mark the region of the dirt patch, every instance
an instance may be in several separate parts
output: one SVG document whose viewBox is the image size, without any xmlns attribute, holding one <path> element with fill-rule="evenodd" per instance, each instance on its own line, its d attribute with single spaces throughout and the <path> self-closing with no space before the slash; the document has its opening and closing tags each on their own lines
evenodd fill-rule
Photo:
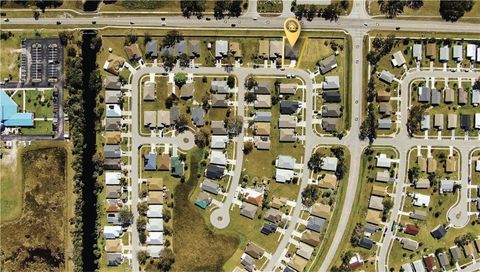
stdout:
<svg viewBox="0 0 480 272">
<path fill-rule="evenodd" d="M 24 205 L 22 215 L 18 220 L 0 225 L 1 252 L 0 265 L 4 271 L 65 271 L 65 263 L 65 217 L 66 172 L 67 154 L 64 148 L 41 148 L 43 149 L 27 150 L 22 154 L 22 162 L 24 190 Z"/>
</svg>

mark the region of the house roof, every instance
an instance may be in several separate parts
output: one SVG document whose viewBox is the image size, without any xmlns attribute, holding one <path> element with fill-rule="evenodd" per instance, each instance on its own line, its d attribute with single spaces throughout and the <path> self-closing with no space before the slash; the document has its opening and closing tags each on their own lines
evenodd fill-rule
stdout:
<svg viewBox="0 0 480 272">
<path fill-rule="evenodd" d="M 104 157 L 107 158 L 119 158 L 121 157 L 121 153 L 120 146 L 118 145 L 105 145 L 104 148 Z"/>
<path fill-rule="evenodd" d="M 254 107 L 258 109 L 259 108 L 271 108 L 271 99 L 270 95 L 257 95 L 254 103 Z"/>
<path fill-rule="evenodd" d="M 255 135 L 266 136 L 270 135 L 270 123 L 255 123 L 254 126 L 254 133 Z"/>
<path fill-rule="evenodd" d="M 211 121 L 211 126 L 212 134 L 217 135 L 227 135 L 227 131 L 225 127 L 224 121 Z"/>
<path fill-rule="evenodd" d="M 338 184 L 336 175 L 328 174 L 327 174 L 319 181 L 318 185 L 320 188 L 329 189 L 336 189 Z"/>
<path fill-rule="evenodd" d="M 148 56 L 155 58 L 158 56 L 158 40 L 151 40 L 147 42 L 145 46 L 146 47 L 146 51 L 145 55 Z"/>
<path fill-rule="evenodd" d="M 246 247 L 245 249 L 245 253 L 251 256 L 252 258 L 257 259 L 261 258 L 265 252 L 266 251 L 254 243 L 253 242 L 249 242 Z"/>
<path fill-rule="evenodd" d="M 439 225 L 433 230 L 432 230 L 431 234 L 434 238 L 439 239 L 440 239 L 445 235 L 447 231 L 443 225 Z"/>
<path fill-rule="evenodd" d="M 212 164 L 209 164 L 207 167 L 205 176 L 210 179 L 219 179 L 223 177 L 226 170 L 227 169 L 223 166 L 216 165 Z"/>
<path fill-rule="evenodd" d="M 270 122 L 272 118 L 272 115 L 270 111 L 257 111 L 254 116 L 253 118 L 254 122 Z M 282 116 L 279 117 L 282 118 Z"/>
<path fill-rule="evenodd" d="M 226 154 L 221 151 L 216 150 L 212 150 L 210 154 L 210 163 L 219 165 L 226 166 L 228 162 L 227 161 Z"/>
<path fill-rule="evenodd" d="M 108 56 L 104 66 L 103 69 L 115 75 L 118 75 L 120 71 L 120 69 L 124 66 L 125 60 L 124 58 L 118 56 L 113 54 L 109 54 L 109 56 Z"/>
<path fill-rule="evenodd" d="M 216 58 L 220 58 L 226 56 L 228 53 L 228 41 L 222 40 L 216 40 L 215 45 L 215 56 Z"/>
<path fill-rule="evenodd" d="M 432 88 L 431 91 L 431 98 L 430 103 L 433 105 L 438 105 L 440 104 L 442 95 L 440 91 L 435 89 L 436 88 Z"/>
<path fill-rule="evenodd" d="M 453 260 L 456 262 L 457 261 L 461 258 L 461 250 L 457 247 L 459 246 L 453 246 L 449 248 L 449 250 Z"/>
<path fill-rule="evenodd" d="M 226 147 L 226 143 L 228 142 L 228 136 L 223 135 L 213 135 L 211 136 L 210 147 L 213 149 L 222 149 Z"/>
<path fill-rule="evenodd" d="M 192 116 L 192 120 L 195 125 L 195 126 L 199 127 L 204 125 L 204 112 L 203 108 L 197 107 L 196 108 L 192 108 L 191 111 Z"/>
<path fill-rule="evenodd" d="M 450 265 L 450 261 L 448 255 L 446 253 L 442 252 L 440 252 L 437 256 L 439 262 L 442 267 L 445 267 Z"/>
<path fill-rule="evenodd" d="M 429 87 L 419 87 L 418 90 L 418 101 L 426 103 L 426 102 L 430 102 L 430 91 L 431 91 Z"/>
<path fill-rule="evenodd" d="M 279 140 L 281 142 L 295 142 L 297 139 L 297 135 L 296 137 L 295 130 L 293 129 L 282 129 L 284 128 L 280 129 Z"/>
<path fill-rule="evenodd" d="M 427 212 L 424 210 L 415 209 L 414 212 L 410 213 L 410 218 L 418 220 L 426 220 L 427 218 Z"/>
<path fill-rule="evenodd" d="M 282 41 L 276 40 L 271 40 L 270 43 L 270 48 L 269 46 L 270 54 L 270 58 L 278 58 L 282 56 Z"/>
<path fill-rule="evenodd" d="M 151 81 L 145 81 L 143 87 L 143 100 L 155 100 L 156 96 L 156 83 Z"/>
<path fill-rule="evenodd" d="M 179 157 L 171 157 L 171 174 L 174 176 L 183 176 L 184 172 L 184 164 L 180 159 Z"/>
<path fill-rule="evenodd" d="M 336 55 L 330 55 L 330 56 L 324 59 L 319 62 L 319 70 L 322 75 L 325 74 L 330 71 L 337 67 Z"/>
<path fill-rule="evenodd" d="M 280 115 L 278 123 L 278 127 L 281 128 L 295 128 L 297 124 L 297 119 L 295 116 L 287 115 Z"/>
<path fill-rule="evenodd" d="M 227 84 L 227 81 L 225 80 L 217 81 L 219 80 L 215 80 L 211 82 L 211 88 L 213 92 L 221 94 L 226 94 L 229 92 L 229 88 Z"/>
<path fill-rule="evenodd" d="M 278 168 L 288 169 L 293 170 L 295 166 L 296 160 L 296 159 L 290 156 L 284 155 L 279 155 L 276 160 L 275 162 L 275 166 Z"/>
<path fill-rule="evenodd" d="M 258 55 L 261 57 L 265 58 L 269 57 L 269 41 L 267 40 L 259 40 L 259 46 Z"/>
<path fill-rule="evenodd" d="M 325 90 L 335 90 L 339 88 L 340 86 L 340 81 L 339 76 L 325 76 L 325 79 L 323 83 L 322 81 L 322 89 Z"/>
<path fill-rule="evenodd" d="M 274 196 L 271 201 L 270 203 L 271 207 L 278 209 L 279 209 L 285 206 L 287 202 L 287 198 L 283 197 L 276 197 Z"/>
<path fill-rule="evenodd" d="M 215 108 L 224 108 L 228 107 L 228 102 L 227 98 L 225 94 L 221 94 L 217 93 L 218 94 L 212 94 L 211 97 L 211 106 Z"/>
<path fill-rule="evenodd" d="M 390 181 L 390 172 L 387 170 L 383 170 L 385 171 L 378 171 L 376 174 L 376 181 L 382 182 L 386 182 Z"/>
<path fill-rule="evenodd" d="M 454 45 L 453 48 L 453 59 L 456 59 L 458 61 L 462 61 L 463 59 L 463 46 L 461 45 Z"/>
<path fill-rule="evenodd" d="M 122 252 L 122 244 L 120 239 L 113 239 L 109 240 L 106 240 L 105 243 L 105 251 L 108 252 Z"/>
<path fill-rule="evenodd" d="M 119 266 L 123 261 L 122 253 L 113 253 L 107 252 L 106 256 L 107 262 L 106 262 L 108 266 Z"/>
<path fill-rule="evenodd" d="M 307 230 L 302 233 L 301 241 L 315 247 L 320 243 L 320 235 L 319 233 Z"/>
<path fill-rule="evenodd" d="M 144 115 L 143 119 L 144 119 L 143 125 L 146 127 L 155 127 L 156 125 L 156 120 L 157 112 L 155 111 L 143 111 Z"/>
<path fill-rule="evenodd" d="M 258 210 L 258 206 L 245 202 L 243 202 L 241 206 L 241 209 L 240 214 L 248 218 L 253 219 L 255 216 L 256 211 Z"/>
<path fill-rule="evenodd" d="M 253 139 L 254 146 L 259 150 L 269 150 L 271 145 L 271 142 L 269 137 L 267 136 L 254 136 Z"/>
<path fill-rule="evenodd" d="M 438 128 L 440 130 L 442 130 L 444 126 L 444 115 L 442 114 L 435 114 L 434 117 L 434 126 Z"/>
<path fill-rule="evenodd" d="M 387 187 L 377 185 L 373 185 L 372 188 L 371 194 L 375 196 L 384 197 L 387 195 L 386 188 Z"/>
<path fill-rule="evenodd" d="M 479 104 L 480 104 L 480 89 L 472 89 L 472 104 L 476 105 Z"/>
<path fill-rule="evenodd" d="M 195 89 L 194 90 L 194 85 L 191 81 L 190 83 L 187 83 L 181 86 L 180 91 L 180 98 L 187 99 L 193 97 Z"/>
<path fill-rule="evenodd" d="M 295 174 L 293 170 L 285 169 L 281 169 L 277 168 L 275 171 L 275 180 L 278 182 L 283 183 L 292 180 Z"/>
<path fill-rule="evenodd" d="M 162 218 L 163 216 L 163 205 L 155 204 L 151 204 L 153 205 L 148 205 L 147 217 L 150 218 Z"/>
<path fill-rule="evenodd" d="M 437 53 L 436 52 L 437 50 L 436 43 L 427 43 L 426 48 L 426 57 L 432 59 L 430 60 L 435 60 L 436 58 Z"/>
<path fill-rule="evenodd" d="M 450 88 L 446 88 L 444 91 L 444 99 L 445 103 L 450 103 L 454 101 L 455 95 L 454 90 Z"/>
<path fill-rule="evenodd" d="M 306 228 L 313 231 L 320 232 L 321 232 L 324 226 L 326 220 L 325 219 L 313 216 L 310 216 L 307 221 L 307 223 Z"/>
<path fill-rule="evenodd" d="M 298 84 L 294 83 L 281 83 L 279 86 L 279 93 L 281 94 L 290 95 L 294 95 L 296 92 Z"/>
<path fill-rule="evenodd" d="M 210 180 L 206 179 L 202 182 L 201 188 L 205 191 L 216 195 L 217 195 L 219 191 L 220 185 Z"/>
<path fill-rule="evenodd" d="M 430 188 L 430 181 L 428 179 L 424 178 L 421 178 L 417 180 L 415 184 L 415 188 L 418 189 L 426 189 Z"/>
<path fill-rule="evenodd" d="M 322 162 L 321 169 L 327 171 L 336 171 L 337 166 L 338 162 L 338 158 L 334 157 L 324 157 Z"/>
<path fill-rule="evenodd" d="M 392 62 L 393 66 L 398 67 L 399 67 L 405 64 L 406 62 L 402 52 L 400 51 L 396 51 L 398 52 L 393 53 L 392 58 Z"/>
<path fill-rule="evenodd" d="M 148 204 L 163 204 L 164 194 L 162 191 L 151 191 L 149 192 L 148 193 L 147 200 Z"/>
<path fill-rule="evenodd" d="M 465 105 L 468 101 L 468 95 L 467 91 L 462 88 L 459 88 L 458 90 L 458 94 L 457 98 L 458 100 L 458 104 L 463 105 Z"/>
<path fill-rule="evenodd" d="M 241 58 L 242 56 L 242 51 L 239 42 L 230 42 L 229 47 L 230 52 L 232 53 L 235 58 Z"/>
<path fill-rule="evenodd" d="M 453 129 L 457 127 L 457 114 L 451 113 L 448 114 L 447 124 L 447 128 L 449 129 Z"/>
<path fill-rule="evenodd" d="M 157 126 L 159 127 L 170 126 L 171 124 L 171 118 L 170 111 L 168 110 L 160 110 L 158 111 L 157 112 Z"/>
<path fill-rule="evenodd" d="M 365 237 L 362 237 L 359 241 L 359 246 L 369 250 L 373 247 L 374 243 L 373 240 L 370 239 Z"/>
<path fill-rule="evenodd" d="M 392 162 L 390 158 L 388 158 L 386 154 L 382 153 L 380 155 L 376 157 L 377 162 L 376 163 L 376 167 L 383 168 L 390 168 Z"/>
<path fill-rule="evenodd" d="M 120 91 L 116 90 L 106 90 L 105 93 L 105 103 L 108 104 L 118 104 L 122 101 L 121 100 L 122 95 Z"/>
<path fill-rule="evenodd" d="M 141 58 L 142 56 L 142 54 L 139 47 L 137 43 L 133 43 L 133 44 L 126 46 L 124 46 L 125 53 L 126 53 L 129 60 L 137 60 Z"/>
<path fill-rule="evenodd" d="M 450 59 L 449 52 L 449 48 L 446 44 L 446 46 L 440 48 L 440 56 L 439 60 L 442 61 L 448 61 Z"/>
<path fill-rule="evenodd" d="M 292 114 L 296 112 L 300 106 L 298 101 L 281 101 L 280 104 L 280 113 L 283 114 Z"/>
<path fill-rule="evenodd" d="M 164 230 L 163 223 L 163 219 L 161 218 L 148 218 L 147 227 L 147 231 L 151 232 L 154 231 L 162 231 Z"/>
<path fill-rule="evenodd" d="M 121 191 L 122 187 L 118 185 L 108 185 L 105 187 L 106 191 L 106 198 L 109 199 L 116 199 L 120 198 L 121 194 Z"/>
<path fill-rule="evenodd" d="M 414 268 L 415 272 L 427 272 L 427 270 L 426 270 L 423 262 L 420 258 L 419 260 L 417 260 L 413 262 L 412 263 L 412 264 Z"/>
<path fill-rule="evenodd" d="M 391 96 L 390 92 L 384 91 L 378 91 L 376 97 L 377 102 L 386 102 L 390 101 Z"/>
<path fill-rule="evenodd" d="M 434 257 L 433 254 L 431 255 L 425 256 L 424 255 L 423 260 L 427 269 L 427 271 L 436 271 L 437 267 L 437 265 Z"/>
<path fill-rule="evenodd" d="M 446 171 L 447 173 L 451 173 L 455 171 L 456 171 L 456 166 L 457 164 L 455 159 L 456 158 L 450 157 L 446 160 Z"/>
<path fill-rule="evenodd" d="M 421 125 L 421 129 L 424 130 L 429 130 L 430 128 L 430 119 L 431 119 L 429 114 L 426 114 L 422 115 Z"/>
<path fill-rule="evenodd" d="M 325 131 L 330 132 L 334 132 L 338 130 L 339 122 L 339 118 L 328 118 L 328 117 L 322 119 L 322 127 Z"/>
<path fill-rule="evenodd" d="M 394 78 L 395 78 L 393 74 L 388 71 L 384 70 L 380 73 L 379 78 L 379 79 L 389 84 L 393 82 Z"/>
<path fill-rule="evenodd" d="M 148 153 L 144 160 L 145 162 L 144 166 L 144 170 L 156 170 L 157 164 L 157 154 L 155 153 Z"/>
<path fill-rule="evenodd" d="M 121 83 L 118 76 L 114 76 L 108 75 L 104 77 L 103 84 L 105 89 L 108 90 L 115 90 L 119 91 L 121 88 Z"/>
<path fill-rule="evenodd" d="M 163 243 L 163 232 L 149 232 L 146 241 L 147 245 L 162 245 Z"/>
<path fill-rule="evenodd" d="M 322 97 L 325 102 L 329 102 L 336 103 L 341 102 L 341 94 L 337 91 L 325 91 L 324 93 L 323 91 Z"/>
<path fill-rule="evenodd" d="M 278 223 L 282 218 L 282 212 L 277 209 L 271 208 L 265 213 L 264 219 L 273 223 Z"/>
<path fill-rule="evenodd" d="M 366 221 L 369 223 L 373 224 L 378 225 L 381 223 L 381 214 L 382 212 L 374 210 L 368 209 L 367 210 Z"/>
<path fill-rule="evenodd" d="M 118 131 L 106 131 L 105 136 L 105 143 L 108 145 L 115 145 L 120 143 L 121 141 L 121 133 Z"/>
<path fill-rule="evenodd" d="M 30 127 L 34 125 L 34 113 L 17 113 L 18 106 L 14 101 L 4 90 L 0 90 L 0 130 L 3 126 L 8 127 Z"/>
<path fill-rule="evenodd" d="M 465 130 L 469 130 L 471 127 L 471 115 L 465 114 L 461 114 L 460 117 L 460 127 Z"/>
<path fill-rule="evenodd" d="M 320 203 L 315 203 L 311 208 L 310 214 L 314 216 L 322 218 L 327 219 L 330 217 L 331 209 L 332 208 L 328 205 Z"/>
<path fill-rule="evenodd" d="M 195 56 L 195 57 L 200 55 L 200 50 L 201 52 L 200 45 L 200 41 L 198 40 L 189 40 L 188 42 L 189 46 L 188 47 L 189 51 L 189 55 L 191 56 Z"/>
<path fill-rule="evenodd" d="M 417 193 L 414 193 L 412 197 L 413 199 L 413 205 L 415 206 L 424 207 L 428 207 L 430 202 L 430 197 L 429 195 L 425 195 Z"/>
<path fill-rule="evenodd" d="M 383 211 L 384 207 L 383 202 L 384 199 L 385 198 L 373 195 L 370 197 L 369 204 L 368 208 L 372 209 L 377 210 Z"/>
<path fill-rule="evenodd" d="M 413 235 L 417 235 L 420 229 L 416 225 L 412 224 L 407 224 L 405 227 L 404 232 L 407 234 Z"/>
<path fill-rule="evenodd" d="M 297 248 L 296 254 L 307 260 L 309 260 L 311 257 L 315 248 L 305 243 L 301 242 L 300 242 Z"/>
<path fill-rule="evenodd" d="M 308 262 L 307 260 L 303 258 L 298 255 L 294 255 L 294 256 L 289 263 L 288 266 L 294 269 L 299 272 L 303 272 Z"/>
<path fill-rule="evenodd" d="M 412 53 L 413 57 L 417 60 L 422 60 L 423 46 L 422 44 L 414 44 L 413 46 Z"/>
</svg>

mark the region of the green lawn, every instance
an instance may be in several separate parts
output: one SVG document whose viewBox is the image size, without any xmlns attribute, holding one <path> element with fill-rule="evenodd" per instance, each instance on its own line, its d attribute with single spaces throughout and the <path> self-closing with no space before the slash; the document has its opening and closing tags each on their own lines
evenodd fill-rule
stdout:
<svg viewBox="0 0 480 272">
<path fill-rule="evenodd" d="M 0 169 L 1 175 L 0 184 L 1 188 L 0 193 L 0 203 L 2 208 L 0 210 L 0 223 L 13 220 L 19 217 L 22 213 L 23 199 L 23 184 L 21 176 L 17 174 L 22 172 L 22 165 L 19 161 L 21 150 L 16 150 L 17 154 L 13 153 L 13 151 L 8 149 L 3 149 L 3 158 L 0 162 Z"/>
</svg>

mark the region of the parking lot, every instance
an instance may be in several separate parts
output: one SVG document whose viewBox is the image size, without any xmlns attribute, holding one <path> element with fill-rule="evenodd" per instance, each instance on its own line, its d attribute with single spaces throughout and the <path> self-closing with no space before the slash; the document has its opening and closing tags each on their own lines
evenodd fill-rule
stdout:
<svg viewBox="0 0 480 272">
<path fill-rule="evenodd" d="M 52 38 L 43 39 L 40 38 L 36 39 L 27 39 L 22 42 L 21 72 L 21 76 L 20 77 L 24 87 L 48 87 L 59 81 L 59 76 L 63 74 L 63 48 L 59 40 L 60 39 Z"/>
</svg>

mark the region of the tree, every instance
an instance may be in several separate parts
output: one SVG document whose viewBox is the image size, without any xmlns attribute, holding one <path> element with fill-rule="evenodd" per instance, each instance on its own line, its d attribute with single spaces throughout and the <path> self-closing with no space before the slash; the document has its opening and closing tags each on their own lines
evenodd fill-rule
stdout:
<svg viewBox="0 0 480 272">
<path fill-rule="evenodd" d="M 418 181 L 420 174 L 420 169 L 417 165 L 414 166 L 408 170 L 408 178 L 411 183 L 416 183 L 414 182 Z"/>
<path fill-rule="evenodd" d="M 406 3 L 407 6 L 412 9 L 419 9 L 424 5 L 423 0 L 407 0 Z"/>
<path fill-rule="evenodd" d="M 360 127 L 360 134 L 359 136 L 361 140 L 368 138 L 371 145 L 377 136 L 376 129 L 378 125 L 378 119 L 375 108 L 375 103 L 370 103 L 367 108 L 367 117 L 362 123 Z"/>
<path fill-rule="evenodd" d="M 241 133 L 243 128 L 243 117 L 241 116 L 236 115 L 236 116 L 231 115 L 225 119 L 226 128 L 229 134 L 233 135 L 237 135 Z"/>
<path fill-rule="evenodd" d="M 235 77 L 231 75 L 229 75 L 227 79 L 227 86 L 230 88 L 234 88 L 235 86 Z"/>
<path fill-rule="evenodd" d="M 475 240 L 475 235 L 471 233 L 469 233 L 456 237 L 454 241 L 457 246 L 461 247 L 468 244 L 474 240 Z"/>
<path fill-rule="evenodd" d="M 179 72 L 174 75 L 174 81 L 176 85 L 180 88 L 186 83 L 187 79 L 187 77 L 185 73 Z"/>
<path fill-rule="evenodd" d="M 179 57 L 179 63 L 181 67 L 188 67 L 190 64 L 190 58 L 186 53 L 182 53 Z"/>
<path fill-rule="evenodd" d="M 244 144 L 243 150 L 244 154 L 249 154 L 253 149 L 253 143 L 250 141 L 246 142 Z"/>
<path fill-rule="evenodd" d="M 353 246 L 358 246 L 360 239 L 363 237 L 364 231 L 363 225 L 361 223 L 357 223 L 353 231 L 350 241 Z"/>
<path fill-rule="evenodd" d="M 189 18 L 192 14 L 198 16 L 196 17 L 201 18 L 203 13 L 205 9 L 205 0 L 182 0 L 180 1 L 181 5 L 181 8 L 183 16 Z"/>
<path fill-rule="evenodd" d="M 407 119 L 407 130 L 410 136 L 414 134 L 419 132 L 421 127 L 421 122 L 423 118 L 423 116 L 426 110 L 426 106 L 422 105 L 415 105 L 411 107 L 409 111 L 409 115 Z"/>
<path fill-rule="evenodd" d="M 349 263 L 353 256 L 354 256 L 353 252 L 349 251 L 348 251 L 342 255 L 342 268 L 345 269 L 349 267 Z"/>
<path fill-rule="evenodd" d="M 145 215 L 147 213 L 148 209 L 148 203 L 144 201 L 145 202 L 142 202 L 138 203 L 137 208 L 137 209 L 139 213 L 140 214 Z"/>
<path fill-rule="evenodd" d="M 138 262 L 143 265 L 144 264 L 145 264 L 148 257 L 147 252 L 144 250 L 142 250 L 138 252 L 137 255 Z"/>
<path fill-rule="evenodd" d="M 166 36 L 163 38 L 162 43 L 162 47 L 172 47 L 177 43 L 183 40 L 183 35 L 179 33 L 179 32 L 175 30 L 170 30 L 172 31 L 167 32 Z"/>
<path fill-rule="evenodd" d="M 167 70 L 172 70 L 176 63 L 176 58 L 168 53 L 162 56 L 163 64 L 164 68 Z"/>
<path fill-rule="evenodd" d="M 382 202 L 384 206 L 384 211 L 388 212 L 392 208 L 393 208 L 394 203 L 393 202 L 391 198 L 389 197 L 385 197 L 387 198 L 384 198 Z"/>
<path fill-rule="evenodd" d="M 40 14 L 36 9 L 33 13 L 33 18 L 36 20 L 38 20 L 40 16 Z"/>
<path fill-rule="evenodd" d="M 178 118 L 174 122 L 177 129 L 178 130 L 181 132 L 184 131 L 184 130 L 188 124 L 189 120 L 189 117 L 185 114 L 181 113 Z"/>
<path fill-rule="evenodd" d="M 124 44 L 126 45 L 130 45 L 136 43 L 137 39 L 138 39 L 136 35 L 131 33 L 126 35 Z"/>
<path fill-rule="evenodd" d="M 245 82 L 245 86 L 248 90 L 252 90 L 254 87 L 258 86 L 258 83 L 257 82 L 251 74 L 250 77 L 249 75 Z"/>
<path fill-rule="evenodd" d="M 232 0 L 230 4 L 228 9 L 229 11 L 229 15 L 233 17 L 238 17 L 241 15 L 242 7 L 241 9 L 242 0 Z"/>
<path fill-rule="evenodd" d="M 166 248 L 162 250 L 159 260 L 157 264 L 157 267 L 160 271 L 165 272 L 171 271 L 171 268 L 173 264 L 175 261 L 173 253 L 170 248 Z"/>
<path fill-rule="evenodd" d="M 321 14 L 321 17 L 325 19 L 325 20 L 336 21 L 338 20 L 342 9 L 338 3 L 334 3 L 336 4 L 331 4 L 326 7 Z"/>
<path fill-rule="evenodd" d="M 379 0 L 378 3 L 380 7 L 380 10 L 384 15 L 385 13 L 387 18 L 394 18 L 398 15 L 402 14 L 403 12 L 404 7 L 405 3 L 403 0 Z"/>
<path fill-rule="evenodd" d="M 453 22 L 457 21 L 462 17 L 464 16 L 465 12 L 468 12 L 472 10 L 474 3 L 474 1 L 470 0 L 454 1 L 448 0 L 440 0 L 440 13 L 443 19 Z"/>
<path fill-rule="evenodd" d="M 129 208 L 124 208 L 120 210 L 119 215 L 119 221 L 122 225 L 122 226 L 126 227 L 130 225 L 132 223 L 133 219 L 133 215 Z"/>
<path fill-rule="evenodd" d="M 324 156 L 325 155 L 319 152 L 317 150 L 310 158 L 307 164 L 309 169 L 315 172 L 315 173 L 320 171 L 323 164 Z"/>
<path fill-rule="evenodd" d="M 256 94 L 253 92 L 246 92 L 244 98 L 247 103 L 252 103 L 256 101 Z"/>
<path fill-rule="evenodd" d="M 201 129 L 196 132 L 194 141 L 196 145 L 200 148 L 203 148 L 209 145 L 209 134 L 205 129 Z"/>
<path fill-rule="evenodd" d="M 163 218 L 166 224 L 167 223 L 168 223 L 171 218 L 171 211 L 167 209 L 164 209 L 163 212 Z"/>
<path fill-rule="evenodd" d="M 317 186 L 309 183 L 302 193 L 302 204 L 308 207 L 312 206 L 318 199 L 319 197 L 319 191 Z"/>
<path fill-rule="evenodd" d="M 139 216 L 141 217 L 138 217 L 137 222 L 137 229 L 139 232 L 145 230 L 146 228 L 147 221 L 147 217 L 143 216 Z"/>
</svg>

